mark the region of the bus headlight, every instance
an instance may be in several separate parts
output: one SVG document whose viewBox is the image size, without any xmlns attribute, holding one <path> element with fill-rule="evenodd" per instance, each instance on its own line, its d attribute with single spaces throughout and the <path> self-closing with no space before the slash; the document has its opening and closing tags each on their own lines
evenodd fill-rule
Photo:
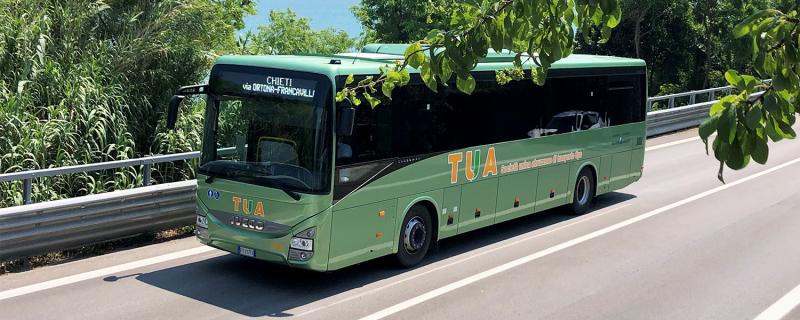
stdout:
<svg viewBox="0 0 800 320">
<path fill-rule="evenodd" d="M 291 240 L 290 245 L 291 248 L 296 249 L 308 251 L 313 251 L 313 240 L 309 239 L 293 237 Z"/>
<path fill-rule="evenodd" d="M 306 261 L 310 259 L 313 255 L 313 239 L 316 235 L 316 228 L 312 227 L 301 232 L 292 237 L 290 241 L 289 260 L 295 260 Z"/>
</svg>

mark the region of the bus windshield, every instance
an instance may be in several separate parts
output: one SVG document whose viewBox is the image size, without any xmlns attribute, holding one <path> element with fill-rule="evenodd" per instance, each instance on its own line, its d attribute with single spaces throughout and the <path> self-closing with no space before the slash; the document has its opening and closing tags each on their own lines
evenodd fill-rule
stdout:
<svg viewBox="0 0 800 320">
<path fill-rule="evenodd" d="M 204 136 L 204 150 L 200 168 L 200 173 L 213 178 L 221 178 L 246 183 L 310 193 L 320 193 L 329 190 L 330 169 L 329 164 L 330 127 L 325 108 L 308 101 L 294 100 L 271 96 L 255 96 L 251 97 L 228 97 L 218 100 L 212 98 L 207 115 Z"/>
</svg>

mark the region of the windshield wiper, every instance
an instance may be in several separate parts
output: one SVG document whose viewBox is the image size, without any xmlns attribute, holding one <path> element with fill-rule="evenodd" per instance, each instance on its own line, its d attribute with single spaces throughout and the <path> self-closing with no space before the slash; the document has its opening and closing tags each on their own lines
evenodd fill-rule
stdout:
<svg viewBox="0 0 800 320">
<path fill-rule="evenodd" d="M 298 201 L 301 199 L 301 195 L 298 193 L 286 187 L 286 185 L 282 183 L 278 182 L 277 182 L 273 185 L 288 195 L 296 201 Z"/>
</svg>

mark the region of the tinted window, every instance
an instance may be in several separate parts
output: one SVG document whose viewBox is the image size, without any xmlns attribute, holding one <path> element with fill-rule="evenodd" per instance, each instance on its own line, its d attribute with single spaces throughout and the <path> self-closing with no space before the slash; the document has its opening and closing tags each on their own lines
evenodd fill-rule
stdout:
<svg viewBox="0 0 800 320">
<path fill-rule="evenodd" d="M 338 166 L 392 158 L 430 154 L 475 146 L 564 133 L 580 130 L 592 130 L 608 126 L 644 121 L 644 75 L 627 76 L 600 76 L 557 78 L 549 79 L 545 86 L 537 86 L 528 80 L 499 85 L 493 81 L 479 81 L 472 96 L 458 92 L 454 85 L 439 88 L 438 93 L 434 93 L 421 84 L 412 84 L 395 90 L 392 100 L 384 99 L 377 108 L 371 109 L 367 106 L 357 107 L 356 122 L 353 137 L 341 137 L 337 161 Z"/>
</svg>

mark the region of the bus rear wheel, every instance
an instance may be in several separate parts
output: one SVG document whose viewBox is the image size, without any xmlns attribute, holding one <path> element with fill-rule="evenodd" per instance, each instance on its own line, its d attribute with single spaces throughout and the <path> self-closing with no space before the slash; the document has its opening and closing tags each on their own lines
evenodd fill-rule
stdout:
<svg viewBox="0 0 800 320">
<path fill-rule="evenodd" d="M 572 213 L 576 215 L 581 215 L 590 211 L 593 205 L 593 201 L 596 193 L 596 183 L 594 175 L 589 167 L 585 167 L 580 172 L 576 181 L 571 208 Z"/>
<path fill-rule="evenodd" d="M 427 208 L 421 205 L 414 205 L 408 212 L 405 217 L 401 226 L 396 257 L 397 263 L 404 268 L 410 268 L 419 264 L 425 257 L 430 246 L 432 237 L 432 220 Z"/>
</svg>

